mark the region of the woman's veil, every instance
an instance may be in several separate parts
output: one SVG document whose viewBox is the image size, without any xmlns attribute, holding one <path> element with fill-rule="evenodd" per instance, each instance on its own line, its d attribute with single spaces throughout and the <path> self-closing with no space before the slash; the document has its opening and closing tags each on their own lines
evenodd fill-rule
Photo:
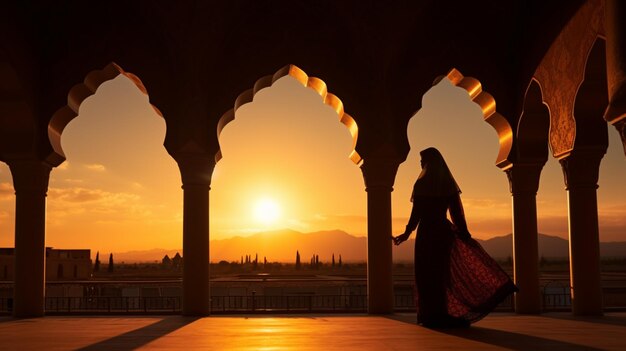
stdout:
<svg viewBox="0 0 626 351">
<path fill-rule="evenodd" d="M 436 148 L 431 147 L 421 151 L 420 155 L 422 159 L 422 170 L 418 178 L 415 183 L 411 199 L 412 202 L 415 196 L 449 196 L 460 193 L 461 191 L 450 171 L 442 155 Z"/>
</svg>

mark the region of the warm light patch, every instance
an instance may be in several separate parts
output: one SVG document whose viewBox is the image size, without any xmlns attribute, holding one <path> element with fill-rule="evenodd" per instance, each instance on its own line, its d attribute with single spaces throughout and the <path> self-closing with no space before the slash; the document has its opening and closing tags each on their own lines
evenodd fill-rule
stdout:
<svg viewBox="0 0 626 351">
<path fill-rule="evenodd" d="M 264 198 L 257 201 L 254 206 L 254 218 L 259 222 L 266 224 L 270 224 L 274 222 L 279 219 L 281 213 L 279 204 L 271 198 Z"/>
</svg>

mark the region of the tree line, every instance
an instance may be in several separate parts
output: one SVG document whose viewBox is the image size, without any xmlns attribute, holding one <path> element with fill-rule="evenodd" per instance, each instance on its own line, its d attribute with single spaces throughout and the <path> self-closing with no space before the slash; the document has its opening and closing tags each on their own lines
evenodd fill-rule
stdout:
<svg viewBox="0 0 626 351">
<path fill-rule="evenodd" d="M 109 258 L 109 260 L 107 268 L 107 272 L 114 272 L 115 269 L 113 255 L 114 254 L 110 253 Z M 96 255 L 95 262 L 93 268 L 93 272 L 99 272 L 101 264 L 99 256 L 99 250 Z"/>
</svg>

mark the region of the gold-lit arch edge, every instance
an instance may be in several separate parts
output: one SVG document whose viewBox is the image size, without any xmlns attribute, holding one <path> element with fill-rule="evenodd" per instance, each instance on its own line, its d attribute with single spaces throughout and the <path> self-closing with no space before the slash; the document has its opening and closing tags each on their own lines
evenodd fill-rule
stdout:
<svg viewBox="0 0 626 351">
<path fill-rule="evenodd" d="M 503 170 L 507 169 L 512 165 L 509 156 L 512 149 L 513 139 L 513 130 L 509 122 L 500 114 L 496 110 L 496 102 L 493 96 L 487 92 L 483 90 L 480 81 L 472 77 L 463 76 L 461 72 L 453 68 L 445 75 L 434 81 L 435 86 L 439 81 L 445 77 L 455 86 L 462 88 L 468 93 L 470 99 L 480 107 L 483 115 L 484 120 L 494 128 L 498 135 L 500 149 L 497 156 L 496 165 Z"/>
<path fill-rule="evenodd" d="M 106 82 L 114 79 L 121 74 L 131 80 L 143 94 L 148 95 L 147 91 L 141 80 L 136 75 L 125 71 L 113 61 L 102 69 L 92 71 L 87 74 L 82 82 L 75 85 L 69 90 L 67 97 L 67 104 L 56 111 L 53 115 L 48 125 L 48 137 L 54 153 L 47 157 L 47 161 L 56 167 L 65 161 L 65 155 L 61 145 L 61 140 L 62 134 L 65 128 L 74 118 L 78 116 L 80 106 L 86 99 L 95 94 L 99 87 Z M 159 116 L 163 117 L 161 111 L 155 106 L 151 104 L 152 107 Z"/>
<path fill-rule="evenodd" d="M 340 122 L 347 127 L 352 137 L 352 150 L 349 157 L 356 165 L 362 161 L 361 157 L 355 149 L 358 137 L 358 127 L 354 118 L 344 111 L 344 106 L 342 102 L 336 95 L 329 93 L 325 81 L 315 77 L 309 77 L 301 68 L 291 64 L 285 66 L 272 75 L 265 76 L 257 80 L 252 88 L 245 91 L 238 96 L 235 101 L 234 107 L 223 114 L 218 121 L 217 130 L 218 143 L 221 132 L 228 123 L 232 122 L 235 118 L 236 111 L 242 106 L 253 101 L 254 97 L 260 90 L 270 87 L 278 80 L 286 76 L 293 78 L 305 87 L 313 89 L 321 98 L 324 104 L 332 108 L 337 114 Z M 216 163 L 223 157 L 220 149 L 215 156 Z"/>
</svg>

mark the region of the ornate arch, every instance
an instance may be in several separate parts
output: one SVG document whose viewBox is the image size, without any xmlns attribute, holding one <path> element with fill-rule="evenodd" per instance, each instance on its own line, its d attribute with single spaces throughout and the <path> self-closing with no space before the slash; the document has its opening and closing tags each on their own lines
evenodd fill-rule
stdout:
<svg viewBox="0 0 626 351">
<path fill-rule="evenodd" d="M 526 90 L 524 101 L 523 111 L 518 122 L 515 141 L 516 143 L 516 161 L 523 162 L 538 162 L 543 164 L 547 161 L 548 155 L 550 120 L 550 113 L 549 106 L 543 101 L 543 95 L 540 83 L 536 79 L 532 79 Z"/>
<path fill-rule="evenodd" d="M 511 164 L 509 156 L 512 149 L 513 139 L 513 130 L 507 119 L 496 111 L 496 102 L 492 95 L 482 90 L 482 86 L 479 80 L 471 77 L 464 77 L 461 72 L 453 68 L 445 75 L 435 80 L 434 84 L 436 84 L 445 77 L 454 85 L 467 91 L 470 99 L 480 107 L 485 121 L 491 125 L 497 131 L 500 148 L 496 161 L 496 165 L 502 169 L 507 168 Z"/>
<path fill-rule="evenodd" d="M 141 80 L 136 76 L 130 72 L 126 72 L 116 63 L 112 62 L 100 70 L 95 70 L 88 73 L 83 82 L 75 85 L 69 90 L 67 104 L 56 111 L 53 115 L 48 125 L 48 137 L 54 153 L 48 157 L 48 162 L 56 166 L 60 165 L 65 159 L 65 155 L 61 145 L 61 138 L 63 131 L 69 122 L 73 120 L 78 115 L 80 106 L 84 100 L 96 93 L 97 89 L 105 82 L 113 79 L 120 75 L 124 75 L 133 82 L 142 93 L 149 95 Z M 158 115 L 164 117 L 156 106 L 151 105 Z"/>
<path fill-rule="evenodd" d="M 604 114 L 609 104 L 607 86 L 606 51 L 605 40 L 598 36 L 587 53 L 585 62 L 583 78 L 578 87 L 574 100 L 573 113 L 575 121 L 575 135 L 574 148 L 578 149 L 592 147 L 606 150 L 608 146 L 608 137 L 607 124 L 604 118 Z"/>
<path fill-rule="evenodd" d="M 288 76 L 298 81 L 305 87 L 311 88 L 319 94 L 323 103 L 331 107 L 337 113 L 340 122 L 347 127 L 352 137 L 352 151 L 348 157 L 356 164 L 361 163 L 361 157 L 355 149 L 358 137 L 358 127 L 354 118 L 344 111 L 344 106 L 341 100 L 333 94 L 328 92 L 326 83 L 321 79 L 314 77 L 310 77 L 301 69 L 294 65 L 290 64 L 282 68 L 272 75 L 265 76 L 257 80 L 252 89 L 247 90 L 240 94 L 235 101 L 234 107 L 222 115 L 218 122 L 217 129 L 217 136 L 219 142 L 219 137 L 224 127 L 229 123 L 234 120 L 236 111 L 242 106 L 253 101 L 255 95 L 262 89 L 272 86 L 274 82 L 283 77 Z M 223 157 L 220 149 L 215 156 L 215 161 L 217 162 Z"/>
<path fill-rule="evenodd" d="M 563 28 L 546 52 L 534 73 L 534 77 L 541 85 L 543 96 L 543 102 L 550 107 L 550 135 L 549 140 L 552 153 L 555 158 L 564 157 L 572 151 L 576 143 L 577 123 L 574 114 L 577 95 L 584 80 L 588 58 L 597 41 L 601 39 L 604 28 L 604 6 L 601 0 L 592 0 L 585 3 Z"/>
</svg>

